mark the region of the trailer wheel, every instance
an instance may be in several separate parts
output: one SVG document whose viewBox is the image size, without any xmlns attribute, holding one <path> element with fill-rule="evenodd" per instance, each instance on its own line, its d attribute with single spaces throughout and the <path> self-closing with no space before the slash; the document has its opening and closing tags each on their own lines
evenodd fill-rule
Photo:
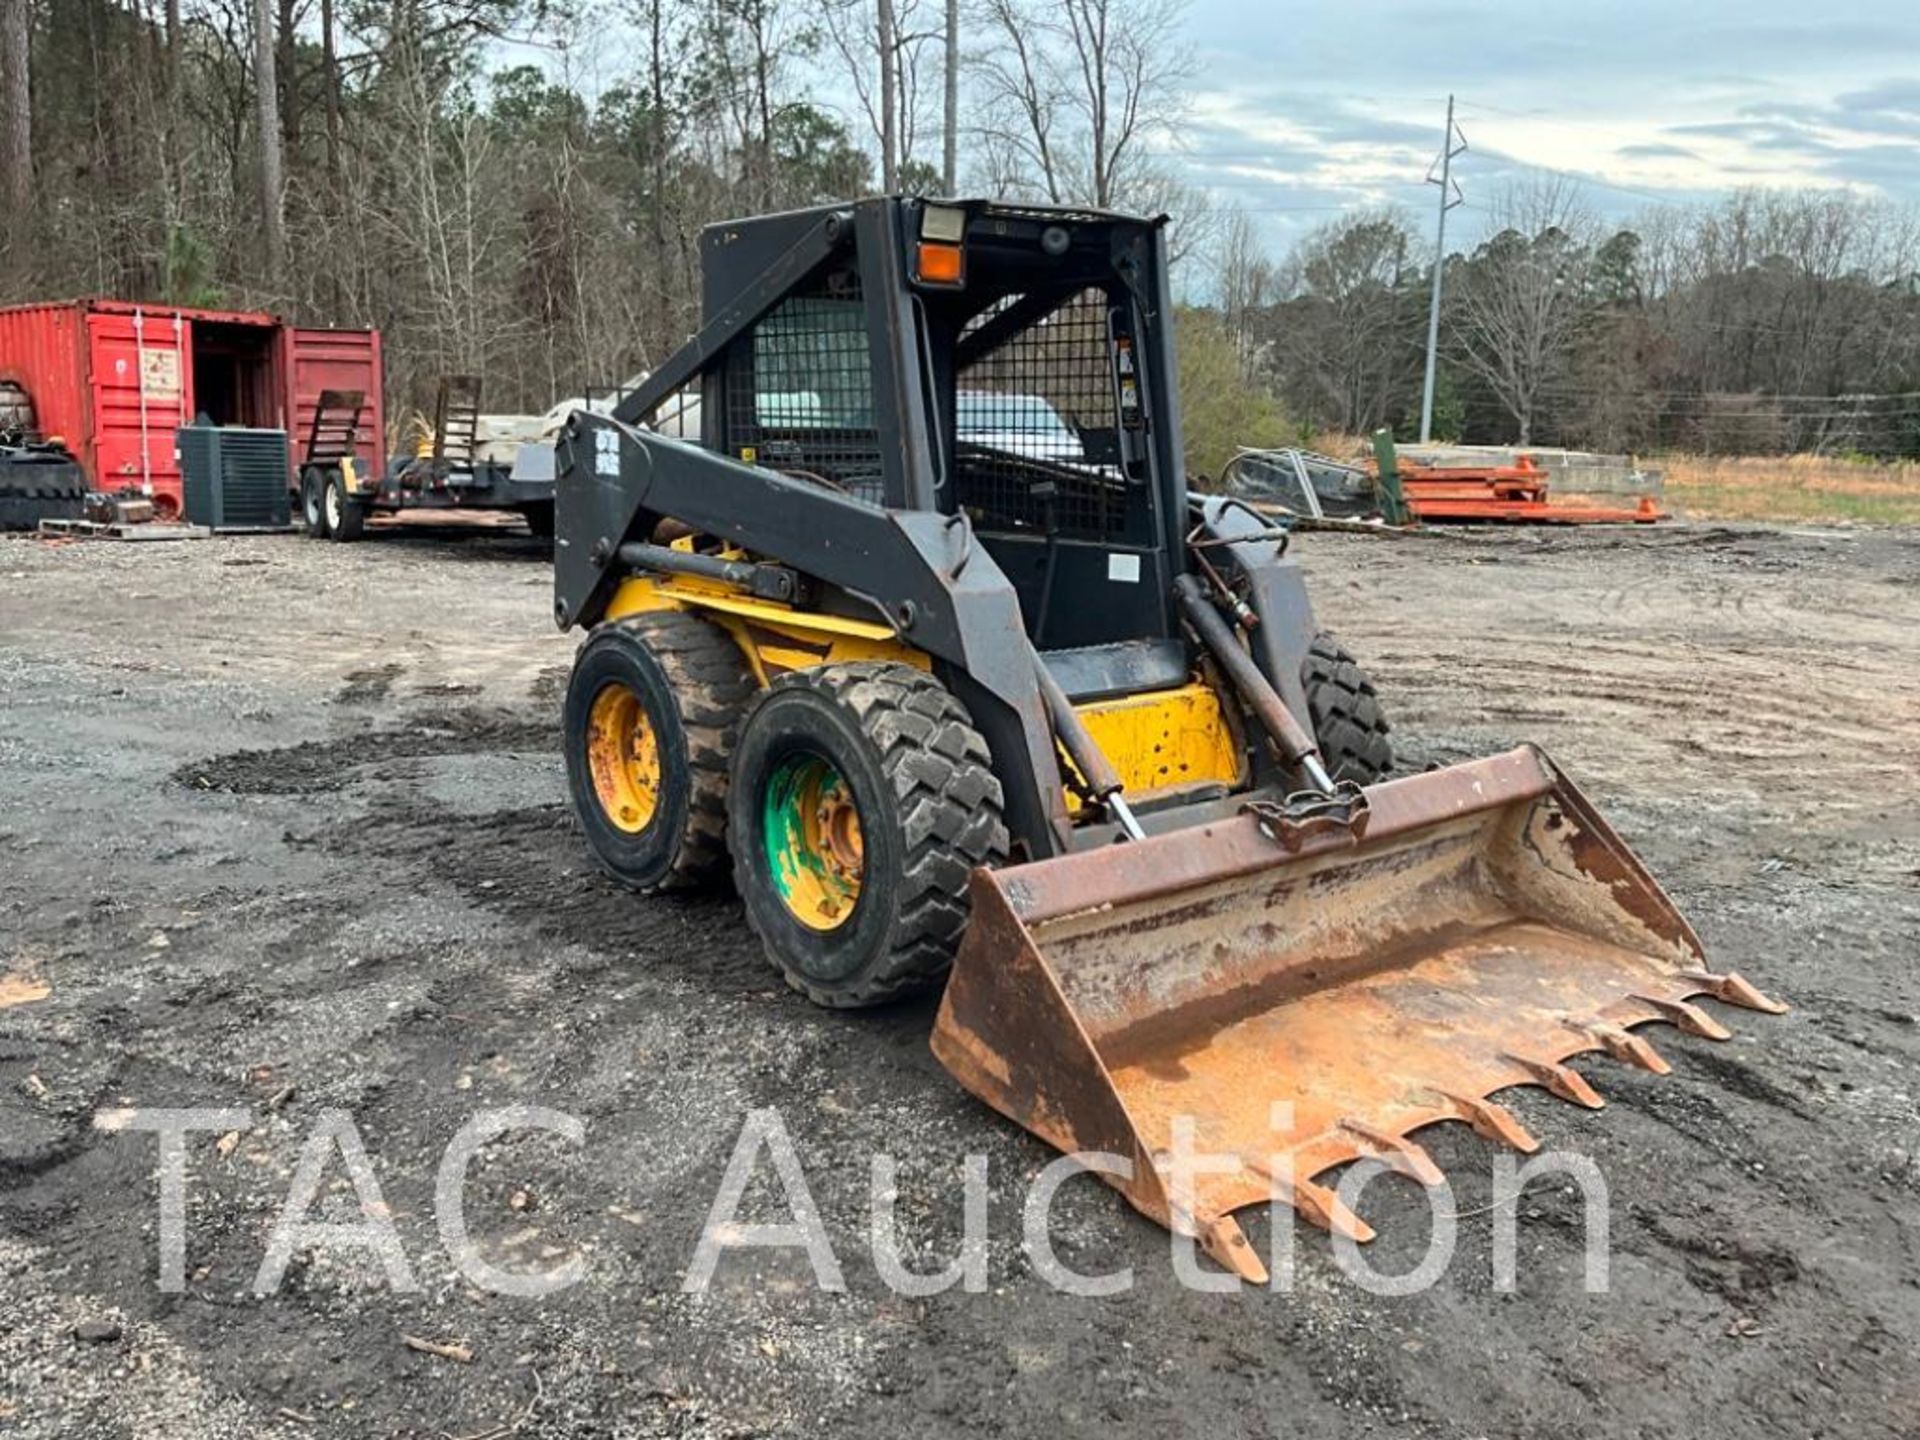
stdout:
<svg viewBox="0 0 1920 1440">
<path fill-rule="evenodd" d="M 961 702 L 933 677 L 901 663 L 831 665 L 781 676 L 758 701 L 742 726 L 729 797 L 729 834 L 736 880 L 750 924 L 789 984 L 823 1006 L 846 1008 L 878 1004 L 937 984 L 950 966 L 968 918 L 967 878 L 976 866 L 1001 864 L 1009 851 L 1000 789 L 988 750 Z"/>
<path fill-rule="evenodd" d="M 726 795 L 730 763 L 742 713 L 756 686 L 753 676 L 733 638 L 710 621 L 677 610 L 647 613 L 596 627 L 576 657 L 563 710 L 564 751 L 572 803 L 597 861 L 614 879 L 641 892 L 689 886 L 725 873 Z"/>
<path fill-rule="evenodd" d="M 347 492 L 344 473 L 335 468 L 325 486 L 322 508 L 325 532 L 331 539 L 344 543 L 359 540 L 365 531 L 366 506 Z"/>
<path fill-rule="evenodd" d="M 325 473 L 317 467 L 309 466 L 302 470 L 300 486 L 300 507 L 306 534 L 314 538 L 327 538 L 326 518 L 327 512 L 324 493 L 328 483 Z"/>
<path fill-rule="evenodd" d="M 520 512 L 526 521 L 531 535 L 536 538 L 550 539 L 554 536 L 555 518 L 555 507 L 552 501 L 530 503 L 522 507 Z"/>
<path fill-rule="evenodd" d="M 1312 717 L 1314 734 L 1329 774 L 1336 780 L 1351 780 L 1366 787 L 1390 773 L 1393 761 L 1388 723 L 1371 679 L 1333 635 L 1324 631 L 1315 636 L 1302 667 L 1302 679 Z"/>
</svg>

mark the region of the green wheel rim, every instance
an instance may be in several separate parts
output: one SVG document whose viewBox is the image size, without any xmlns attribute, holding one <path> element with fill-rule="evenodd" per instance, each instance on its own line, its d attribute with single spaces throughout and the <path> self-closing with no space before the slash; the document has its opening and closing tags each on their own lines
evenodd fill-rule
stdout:
<svg viewBox="0 0 1920 1440">
<path fill-rule="evenodd" d="M 791 915 L 805 927 L 822 933 L 837 930 L 849 920 L 859 899 L 864 866 L 863 831 L 851 786 L 830 761 L 813 753 L 796 753 L 776 762 L 762 796 L 762 826 L 766 858 L 774 888 Z"/>
</svg>

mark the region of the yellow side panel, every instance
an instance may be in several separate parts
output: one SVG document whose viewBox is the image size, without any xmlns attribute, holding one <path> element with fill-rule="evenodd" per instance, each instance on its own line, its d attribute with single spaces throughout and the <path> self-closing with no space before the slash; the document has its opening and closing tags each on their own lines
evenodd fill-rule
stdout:
<svg viewBox="0 0 1920 1440">
<path fill-rule="evenodd" d="M 780 674 L 830 664 L 866 661 L 891 661 L 930 670 L 930 656 L 898 639 L 888 627 L 877 623 L 815 612 L 798 611 L 780 603 L 756 599 L 730 587 L 692 577 L 636 577 L 622 582 L 605 612 L 609 620 L 658 609 L 695 609 L 725 627 L 740 645 L 763 687 Z"/>
<path fill-rule="evenodd" d="M 1236 788 L 1243 779 L 1243 755 L 1212 688 L 1194 682 L 1180 688 L 1087 703 L 1074 707 L 1090 733 L 1114 766 L 1130 796 L 1147 796 L 1160 789 L 1202 782 L 1220 782 Z"/>
</svg>

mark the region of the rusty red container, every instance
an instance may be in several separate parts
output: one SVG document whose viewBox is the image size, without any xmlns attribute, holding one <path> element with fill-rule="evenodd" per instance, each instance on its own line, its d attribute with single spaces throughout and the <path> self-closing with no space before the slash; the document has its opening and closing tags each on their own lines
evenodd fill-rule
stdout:
<svg viewBox="0 0 1920 1440">
<path fill-rule="evenodd" d="M 182 490 L 173 432 L 203 416 L 217 424 L 286 429 L 297 466 L 321 389 L 362 390 L 370 399 L 358 449 L 369 474 L 384 468 L 381 338 L 376 330 L 299 328 L 267 313 L 218 311 L 99 299 L 0 308 L 0 377 L 23 385 L 33 401 L 38 431 L 61 439 L 79 456 L 96 490 L 132 489 L 153 497 L 157 508 L 178 510 Z"/>
</svg>

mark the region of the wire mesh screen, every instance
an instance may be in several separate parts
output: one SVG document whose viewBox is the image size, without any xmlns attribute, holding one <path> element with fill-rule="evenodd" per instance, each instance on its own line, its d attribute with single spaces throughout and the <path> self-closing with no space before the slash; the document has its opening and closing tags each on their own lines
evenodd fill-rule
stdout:
<svg viewBox="0 0 1920 1440">
<path fill-rule="evenodd" d="M 873 409 L 872 371 L 865 311 L 856 272 L 830 271 L 817 285 L 782 302 L 734 345 L 727 369 L 726 441 L 729 452 L 765 467 L 813 479 L 876 505 L 884 502 L 883 473 Z"/>
<path fill-rule="evenodd" d="M 644 418 L 644 423 L 658 433 L 697 444 L 701 439 L 701 412 L 702 390 L 698 379 L 666 396 L 656 409 Z"/>
<path fill-rule="evenodd" d="M 954 426 L 958 501 L 990 528 L 1043 531 L 1092 539 L 1109 539 L 1125 524 L 1125 492 L 1119 475 L 1093 452 L 1092 437 L 1114 433 L 1117 418 L 1107 295 L 1090 287 L 1049 310 L 1022 296 L 1011 296 L 969 323 L 961 337 L 962 368 L 957 372 Z M 987 347 L 969 360 L 969 349 Z"/>
</svg>

